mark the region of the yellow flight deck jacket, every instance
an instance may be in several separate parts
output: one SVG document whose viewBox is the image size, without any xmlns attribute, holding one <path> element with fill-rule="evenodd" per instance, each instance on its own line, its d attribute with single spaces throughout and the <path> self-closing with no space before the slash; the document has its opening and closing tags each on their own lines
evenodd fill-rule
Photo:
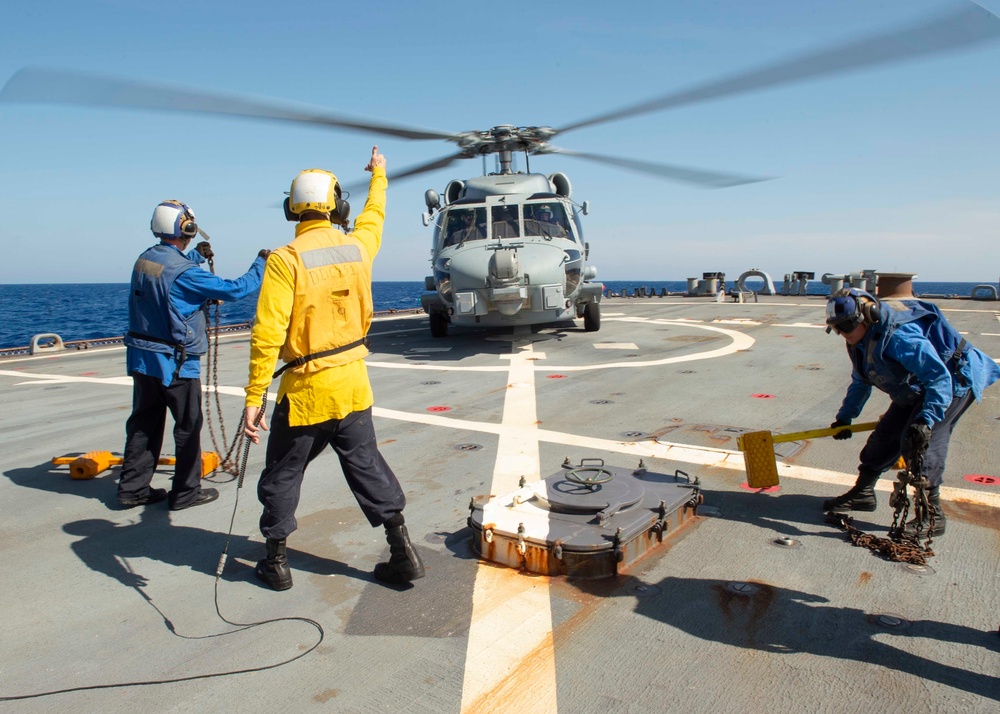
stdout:
<svg viewBox="0 0 1000 714">
<path fill-rule="evenodd" d="M 372 262 L 380 247 L 385 214 L 386 173 L 384 167 L 374 167 L 367 201 L 350 234 L 343 233 L 324 220 L 300 222 L 296 227 L 296 237 L 291 243 L 272 252 L 267 261 L 251 338 L 251 353 L 245 406 L 260 406 L 280 356 L 284 362 L 351 343 L 366 335 L 372 319 Z M 283 374 L 279 385 L 278 402 L 287 396 L 290 410 L 290 426 L 303 426 L 343 417 L 372 406 L 374 399 L 364 360 L 369 351 L 362 345 L 343 352 L 308 362 Z"/>
</svg>

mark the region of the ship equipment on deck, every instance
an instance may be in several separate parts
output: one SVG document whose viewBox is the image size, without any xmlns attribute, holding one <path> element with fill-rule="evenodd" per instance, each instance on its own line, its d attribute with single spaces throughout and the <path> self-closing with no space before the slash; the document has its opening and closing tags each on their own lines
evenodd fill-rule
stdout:
<svg viewBox="0 0 1000 714">
<path fill-rule="evenodd" d="M 583 459 L 579 465 L 564 463 L 561 470 L 534 484 L 522 484 L 518 491 L 503 496 L 475 499 L 470 504 L 469 526 L 476 531 L 473 541 L 475 549 L 483 559 L 536 574 L 591 578 L 612 577 L 663 544 L 697 513 L 697 508 L 703 501 L 699 481 L 678 470 L 672 475 L 648 471 L 640 460 L 639 468 L 631 469 L 605 465 L 603 459 Z"/>
</svg>

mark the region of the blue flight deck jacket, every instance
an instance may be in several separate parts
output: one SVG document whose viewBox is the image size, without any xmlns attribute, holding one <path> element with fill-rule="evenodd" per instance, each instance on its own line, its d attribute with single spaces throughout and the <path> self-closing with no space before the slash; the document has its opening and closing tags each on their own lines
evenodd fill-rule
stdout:
<svg viewBox="0 0 1000 714">
<path fill-rule="evenodd" d="M 860 414 L 871 393 L 872 385 L 887 394 L 893 402 L 905 406 L 923 401 L 915 420 L 932 426 L 943 419 L 945 411 L 954 398 L 964 396 L 971 389 L 976 400 L 980 401 L 984 389 L 1000 378 L 1000 368 L 995 361 L 965 341 L 944 317 L 936 305 L 915 299 L 881 301 L 880 320 L 870 326 L 859 344 L 846 346 L 853 365 L 852 381 L 836 419 L 848 423 Z"/>
<path fill-rule="evenodd" d="M 193 250 L 186 256 L 172 245 L 161 243 L 144 252 L 136 262 L 131 281 L 129 301 L 129 333 L 126 337 L 128 374 L 139 373 L 159 378 L 168 387 L 175 378 L 200 378 L 200 356 L 207 351 L 207 301 L 212 299 L 233 301 L 246 296 L 259 288 L 262 280 L 265 258 L 257 257 L 247 273 L 235 280 L 225 280 L 197 267 L 203 259 Z"/>
</svg>

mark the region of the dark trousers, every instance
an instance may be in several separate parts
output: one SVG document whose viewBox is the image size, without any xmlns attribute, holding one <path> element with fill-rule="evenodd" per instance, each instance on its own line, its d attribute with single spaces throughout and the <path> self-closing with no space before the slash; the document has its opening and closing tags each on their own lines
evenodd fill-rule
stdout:
<svg viewBox="0 0 1000 714">
<path fill-rule="evenodd" d="M 118 490 L 118 500 L 130 500 L 146 496 L 160 456 L 164 433 L 166 414 L 169 410 L 175 422 L 173 433 L 175 444 L 176 465 L 169 497 L 170 506 L 184 506 L 196 499 L 200 491 L 202 464 L 200 436 L 203 421 L 201 407 L 201 385 L 199 379 L 176 379 L 167 387 L 157 378 L 137 373 L 133 373 L 133 403 L 132 412 L 126 423 L 126 442 Z"/>
<path fill-rule="evenodd" d="M 893 466 L 902 453 L 902 440 L 907 428 L 922 408 L 922 401 L 912 406 L 904 406 L 893 403 L 882 417 L 861 451 L 859 473 L 862 479 L 875 478 Z M 971 405 L 974 398 L 970 390 L 965 396 L 955 398 L 946 410 L 943 420 L 933 426 L 931 438 L 923 462 L 923 473 L 932 487 L 941 485 L 950 440 L 955 424 Z"/>
<path fill-rule="evenodd" d="M 383 524 L 397 513 L 401 513 L 405 505 L 405 496 L 395 475 L 378 450 L 372 419 L 371 408 L 350 414 L 341 420 L 335 419 L 312 425 L 291 427 L 288 422 L 289 406 L 286 398 L 274 408 L 267 446 L 266 463 L 258 485 L 258 497 L 264 508 L 260 521 L 260 531 L 265 538 L 284 539 L 298 528 L 295 513 L 300 497 L 301 487 L 307 465 L 329 444 L 338 456 L 346 480 L 364 514 L 373 527 Z"/>
</svg>

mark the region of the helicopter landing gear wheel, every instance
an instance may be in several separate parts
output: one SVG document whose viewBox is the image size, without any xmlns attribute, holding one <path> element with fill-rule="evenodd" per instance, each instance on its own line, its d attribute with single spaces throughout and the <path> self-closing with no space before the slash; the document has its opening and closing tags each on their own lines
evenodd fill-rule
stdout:
<svg viewBox="0 0 1000 714">
<path fill-rule="evenodd" d="M 441 312 L 436 311 L 429 313 L 430 331 L 432 336 L 436 338 L 442 338 L 447 336 L 448 332 L 448 320 L 445 314 Z"/>
<path fill-rule="evenodd" d="M 595 302 L 591 302 L 586 304 L 583 315 L 584 319 L 584 327 L 586 332 L 595 332 L 599 330 L 601 320 L 599 303 Z"/>
</svg>

